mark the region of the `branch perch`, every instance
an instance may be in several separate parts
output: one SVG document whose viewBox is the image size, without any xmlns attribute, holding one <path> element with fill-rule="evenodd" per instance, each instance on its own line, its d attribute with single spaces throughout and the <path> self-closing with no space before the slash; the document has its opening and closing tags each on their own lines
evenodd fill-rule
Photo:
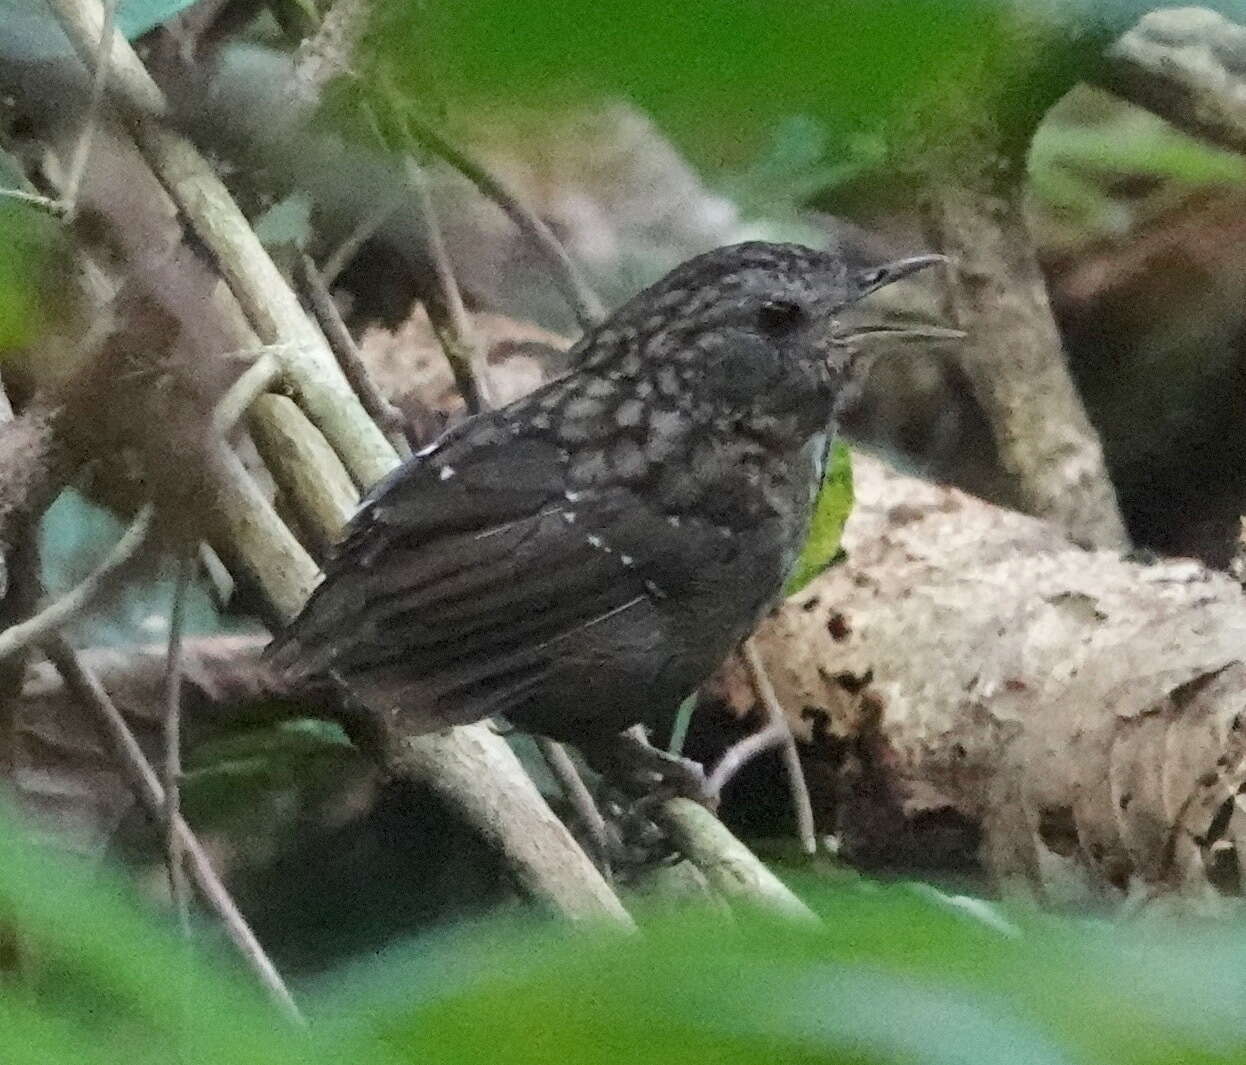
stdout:
<svg viewBox="0 0 1246 1065">
<path fill-rule="evenodd" d="M 742 650 L 743 658 L 755 690 L 766 711 L 770 723 L 782 730 L 781 753 L 792 802 L 798 837 L 804 852 L 812 857 L 817 851 L 816 830 L 810 797 L 798 749 L 787 718 L 778 699 L 768 673 L 754 642 L 751 637 L 744 642 Z"/>
</svg>

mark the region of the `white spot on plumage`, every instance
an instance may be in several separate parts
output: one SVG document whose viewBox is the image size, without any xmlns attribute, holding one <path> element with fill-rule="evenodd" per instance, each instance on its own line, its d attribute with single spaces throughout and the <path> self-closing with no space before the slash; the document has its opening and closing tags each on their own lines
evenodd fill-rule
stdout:
<svg viewBox="0 0 1246 1065">
<path fill-rule="evenodd" d="M 573 511 L 563 511 L 562 514 L 564 521 L 568 524 L 574 524 L 576 520 L 576 513 Z"/>
<path fill-rule="evenodd" d="M 667 521 L 670 526 L 674 528 L 680 528 L 681 524 L 681 518 L 676 514 L 671 514 L 667 516 Z"/>
<path fill-rule="evenodd" d="M 581 497 L 582 493 L 572 490 L 565 490 L 564 495 L 565 499 L 570 502 L 577 502 Z"/>
<path fill-rule="evenodd" d="M 589 534 L 586 538 L 587 543 L 591 546 L 597 549 L 602 549 L 605 547 L 604 542 L 601 537 L 595 534 Z"/>
<path fill-rule="evenodd" d="M 454 476 L 456 472 L 452 466 L 446 465 L 441 468 L 439 474 L 439 479 L 443 481 L 448 480 Z"/>
<path fill-rule="evenodd" d="M 625 554 L 621 554 L 620 560 L 624 566 L 629 567 L 633 566 L 635 564 L 635 560 L 632 556 Z"/>
</svg>

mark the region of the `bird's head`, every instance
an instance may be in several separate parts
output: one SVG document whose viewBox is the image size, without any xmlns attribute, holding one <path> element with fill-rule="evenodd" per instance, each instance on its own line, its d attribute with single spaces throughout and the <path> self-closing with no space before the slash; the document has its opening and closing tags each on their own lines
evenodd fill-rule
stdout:
<svg viewBox="0 0 1246 1065">
<path fill-rule="evenodd" d="M 859 357 L 870 350 L 873 338 L 916 339 L 960 335 L 951 330 L 900 328 L 877 316 L 861 316 L 855 305 L 872 293 L 945 259 L 937 254 L 913 257 L 855 271 L 837 254 L 788 243 L 749 242 L 716 249 L 685 262 L 620 308 L 604 325 L 581 341 L 580 356 L 584 366 L 629 370 L 639 355 L 643 374 L 659 373 L 680 388 L 730 404 L 753 403 L 772 410 L 803 408 L 825 419 L 860 382 Z"/>
</svg>

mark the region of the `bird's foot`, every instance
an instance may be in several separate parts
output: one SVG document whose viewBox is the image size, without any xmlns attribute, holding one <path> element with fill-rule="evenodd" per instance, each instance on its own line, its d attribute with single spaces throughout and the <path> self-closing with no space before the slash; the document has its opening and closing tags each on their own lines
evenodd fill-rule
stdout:
<svg viewBox="0 0 1246 1065">
<path fill-rule="evenodd" d="M 685 797 L 716 810 L 719 798 L 709 790 L 707 775 L 702 765 L 696 761 L 663 751 L 651 745 L 638 727 L 619 734 L 585 752 L 587 758 L 604 777 L 625 793 L 638 797 L 640 807 L 649 809 L 670 798 Z"/>
</svg>

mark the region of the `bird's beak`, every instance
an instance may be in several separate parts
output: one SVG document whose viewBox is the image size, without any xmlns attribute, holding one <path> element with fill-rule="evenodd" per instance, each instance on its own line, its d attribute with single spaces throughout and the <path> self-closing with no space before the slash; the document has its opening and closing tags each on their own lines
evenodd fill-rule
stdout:
<svg viewBox="0 0 1246 1065">
<path fill-rule="evenodd" d="M 893 261 L 861 272 L 856 276 L 854 298 L 860 299 L 877 290 L 934 265 L 948 263 L 948 257 L 938 254 L 927 254 Z"/>
<path fill-rule="evenodd" d="M 963 339 L 965 335 L 962 331 L 929 323 L 905 309 L 877 305 L 874 301 L 859 302 L 872 293 L 931 266 L 948 263 L 948 257 L 937 254 L 928 254 L 897 260 L 858 273 L 855 278 L 853 303 L 839 311 L 840 343 L 849 343 L 860 349 L 874 352 L 891 344 L 928 343 Z"/>
<path fill-rule="evenodd" d="M 963 331 L 951 328 L 922 324 L 904 325 L 899 323 L 856 324 L 851 328 L 850 340 L 881 341 L 894 341 L 905 343 L 932 342 L 962 340 L 966 335 Z"/>
</svg>

